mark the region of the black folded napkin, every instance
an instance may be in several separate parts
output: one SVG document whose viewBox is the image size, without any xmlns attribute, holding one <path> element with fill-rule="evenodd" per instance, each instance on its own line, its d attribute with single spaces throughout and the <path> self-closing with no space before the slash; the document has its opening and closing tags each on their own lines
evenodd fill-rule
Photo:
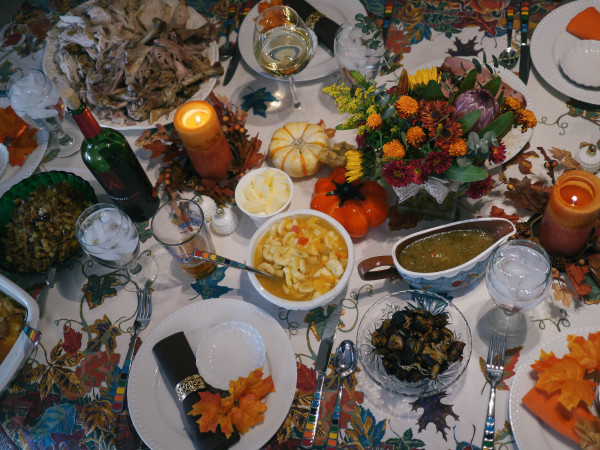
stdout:
<svg viewBox="0 0 600 450">
<path fill-rule="evenodd" d="M 184 333 L 178 332 L 158 342 L 153 348 L 153 352 L 158 361 L 158 365 L 165 380 L 179 406 L 183 416 L 186 430 L 197 449 L 208 450 L 216 450 L 227 449 L 239 441 L 240 437 L 236 430 L 228 439 L 218 427 L 216 432 L 200 433 L 197 421 L 200 416 L 191 416 L 187 414 L 200 399 L 199 392 L 206 390 L 212 393 L 229 394 L 205 383 L 198 373 L 194 354 Z M 176 387 L 183 384 L 184 380 L 200 389 L 190 392 L 184 389 L 187 394 L 183 400 L 179 400 Z"/>
<path fill-rule="evenodd" d="M 290 7 L 296 11 L 309 28 L 313 30 L 317 36 L 320 44 L 321 43 L 332 52 L 334 51 L 334 43 L 336 33 L 340 25 L 325 16 L 304 0 L 287 0 L 286 2 Z"/>
</svg>

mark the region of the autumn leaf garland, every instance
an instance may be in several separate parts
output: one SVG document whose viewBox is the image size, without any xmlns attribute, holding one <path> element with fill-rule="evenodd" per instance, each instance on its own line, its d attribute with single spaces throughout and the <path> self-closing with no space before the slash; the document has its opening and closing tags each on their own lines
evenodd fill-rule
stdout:
<svg viewBox="0 0 600 450">
<path fill-rule="evenodd" d="M 218 425 L 228 438 L 233 432 L 234 428 L 243 435 L 253 426 L 264 421 L 264 413 L 268 408 L 262 401 L 268 394 L 275 391 L 272 376 L 263 379 L 263 370 L 259 368 L 249 373 L 248 378 L 241 377 L 234 381 L 230 381 L 229 391 L 230 395 L 226 397 L 206 391 L 200 393 L 200 401 L 194 404 L 188 415 L 201 416 L 197 421 L 199 425 L 200 432 L 215 432 Z"/>
</svg>

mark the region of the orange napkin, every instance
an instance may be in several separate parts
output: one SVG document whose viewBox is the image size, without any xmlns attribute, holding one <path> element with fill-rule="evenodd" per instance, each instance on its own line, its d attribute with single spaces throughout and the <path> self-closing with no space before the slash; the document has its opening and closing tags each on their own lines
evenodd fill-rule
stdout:
<svg viewBox="0 0 600 450">
<path fill-rule="evenodd" d="M 576 15 L 569 23 L 567 27 L 567 31 L 580 38 L 586 40 L 600 40 L 600 13 L 595 7 L 589 7 Z"/>
<path fill-rule="evenodd" d="M 582 402 L 570 412 L 558 403 L 559 392 L 555 392 L 551 394 L 547 394 L 543 391 L 534 387 L 523 397 L 522 401 L 529 410 L 535 414 L 551 428 L 559 432 L 575 442 L 580 443 L 581 439 L 574 431 L 574 426 L 578 419 L 582 419 L 585 421 L 593 420 L 594 416 Z"/>
</svg>

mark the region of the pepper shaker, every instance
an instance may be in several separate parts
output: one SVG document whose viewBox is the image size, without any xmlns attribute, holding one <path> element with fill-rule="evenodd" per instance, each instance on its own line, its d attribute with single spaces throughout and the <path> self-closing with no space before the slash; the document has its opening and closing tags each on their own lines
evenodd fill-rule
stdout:
<svg viewBox="0 0 600 450">
<path fill-rule="evenodd" d="M 211 230 L 215 233 L 221 235 L 228 235 L 232 233 L 236 230 L 238 223 L 238 219 L 232 208 L 223 205 L 216 208 L 216 211 L 212 218 L 211 225 Z"/>
<path fill-rule="evenodd" d="M 581 143 L 580 148 L 576 155 L 576 160 L 581 163 L 582 168 L 588 172 L 597 173 L 600 169 L 600 153 L 598 150 L 598 146 L 600 143 L 600 139 L 597 144 Z"/>
</svg>

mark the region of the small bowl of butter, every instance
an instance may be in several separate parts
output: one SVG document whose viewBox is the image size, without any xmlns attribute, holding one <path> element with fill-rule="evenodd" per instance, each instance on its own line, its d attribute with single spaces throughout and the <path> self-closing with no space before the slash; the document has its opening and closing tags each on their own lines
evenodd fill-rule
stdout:
<svg viewBox="0 0 600 450">
<path fill-rule="evenodd" d="M 293 183 L 290 177 L 284 171 L 271 167 L 262 167 L 250 171 L 241 178 L 237 185 L 235 192 L 235 200 L 237 205 L 242 212 L 253 220 L 258 227 L 270 218 L 286 210 L 290 204 L 293 192 Z"/>
</svg>

